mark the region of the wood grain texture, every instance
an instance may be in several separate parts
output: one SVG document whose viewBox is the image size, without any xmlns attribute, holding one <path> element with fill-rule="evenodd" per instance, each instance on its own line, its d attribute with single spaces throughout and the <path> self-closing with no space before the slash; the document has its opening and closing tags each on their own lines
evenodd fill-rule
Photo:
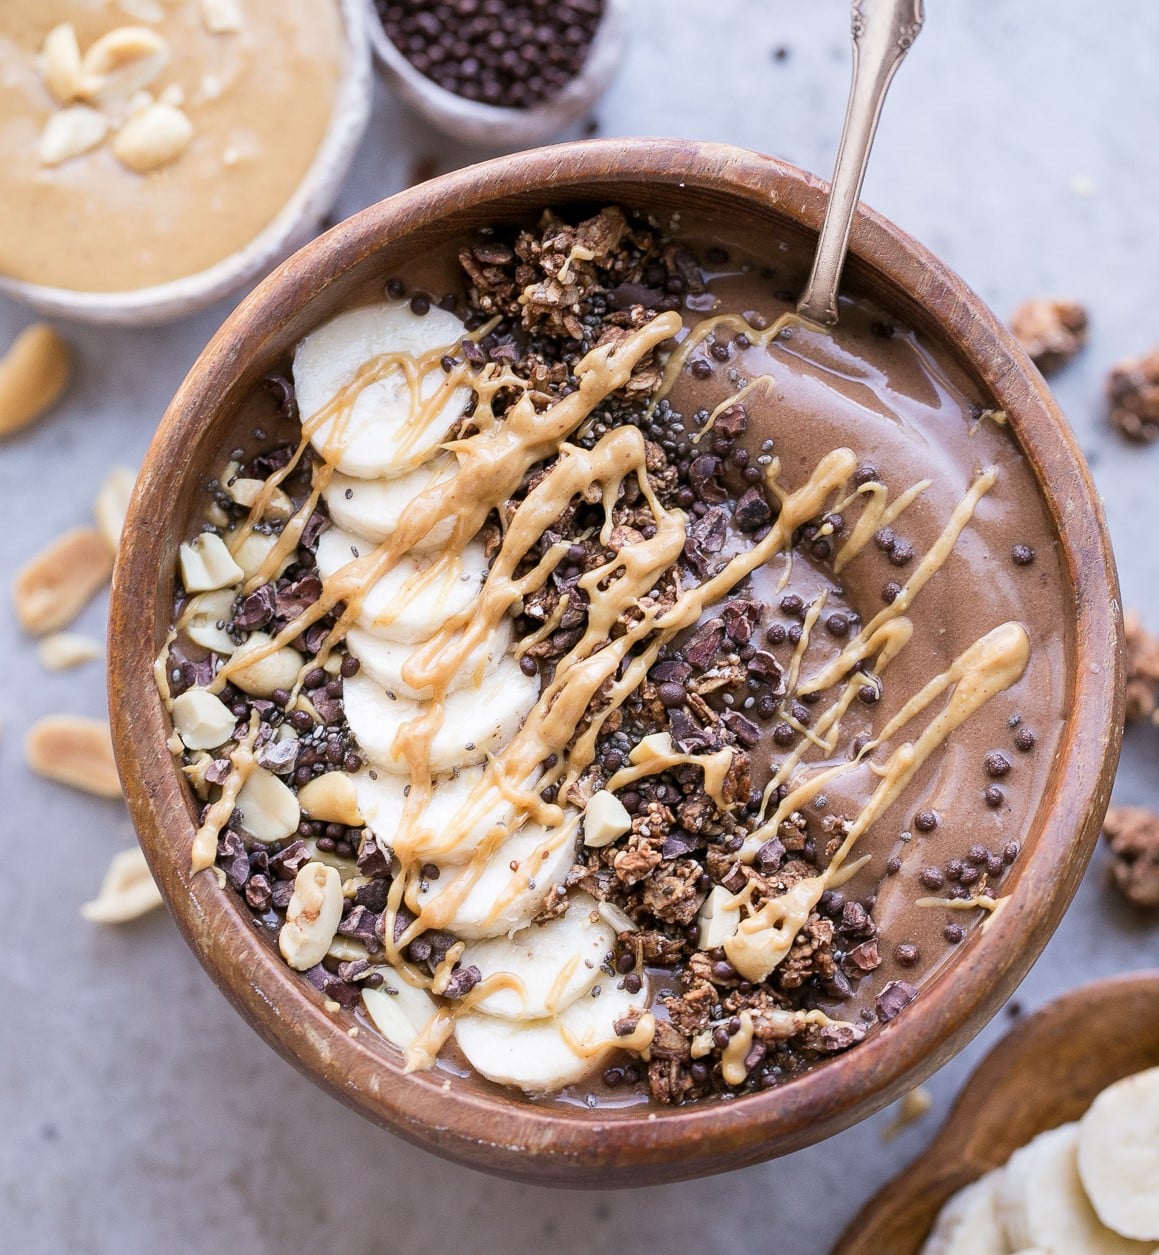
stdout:
<svg viewBox="0 0 1159 1255">
<path fill-rule="evenodd" d="M 924 1153 L 861 1208 L 831 1255 L 917 1255 L 943 1204 L 960 1189 L 1008 1160 L 1013 1152 L 1044 1131 L 1080 1118 L 1101 1091 L 1121 1078 L 1159 1064 L 1159 970 L 1102 980 L 1068 993 L 1021 1022 L 989 1052 L 968 1079 L 938 1135 Z"/>
<path fill-rule="evenodd" d="M 309 244 L 260 285 L 214 336 L 175 396 L 148 451 L 130 510 L 115 577 L 110 616 L 110 708 L 125 796 L 150 865 L 190 946 L 241 1014 L 286 1058 L 349 1105 L 414 1142 L 471 1166 L 509 1176 L 560 1185 L 641 1185 L 734 1169 L 820 1141 L 895 1099 L 945 1062 L 986 1023 L 1024 976 L 1066 909 L 1097 839 L 1121 740 L 1123 691 L 1120 599 L 1105 526 L 1089 474 L 1045 384 L 1000 323 L 956 276 L 896 227 L 864 209 L 855 222 L 845 284 L 944 344 L 1003 409 L 1043 488 L 1074 596 L 1073 712 L 1036 825 L 1008 881 L 1006 907 L 968 940 L 900 1017 L 857 1048 L 783 1087 L 736 1102 L 669 1110 L 591 1110 L 532 1103 L 480 1080 L 401 1074 L 397 1052 L 368 1032 L 349 1037 L 350 1017 L 328 1015 L 319 996 L 284 965 L 234 894 L 220 890 L 213 876 L 189 877 L 193 806 L 165 747 L 169 723 L 153 684 L 151 665 L 170 625 L 176 551 L 208 477 L 217 471 L 230 421 L 248 393 L 305 332 L 344 307 L 356 288 L 473 227 L 517 218 L 552 204 L 618 202 L 659 212 L 679 209 L 745 221 L 777 237 L 814 238 L 824 209 L 825 184 L 785 163 L 727 146 L 676 140 L 596 140 L 519 154 L 456 172 L 372 206 Z"/>
</svg>

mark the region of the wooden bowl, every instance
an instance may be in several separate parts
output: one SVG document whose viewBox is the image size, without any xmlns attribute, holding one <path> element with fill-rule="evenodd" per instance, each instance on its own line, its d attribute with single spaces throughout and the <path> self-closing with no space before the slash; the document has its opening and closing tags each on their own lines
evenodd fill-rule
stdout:
<svg viewBox="0 0 1159 1255">
<path fill-rule="evenodd" d="M 345 33 L 345 59 L 328 126 L 305 176 L 275 217 L 245 246 L 201 271 L 147 287 L 114 292 L 85 292 L 0 276 L 0 292 L 47 315 L 100 325 L 147 326 L 167 322 L 196 313 L 265 274 L 313 234 L 336 201 L 369 121 L 373 89 L 366 0 L 338 0 Z"/>
<path fill-rule="evenodd" d="M 1034 1013 L 1004 1036 L 972 1073 L 934 1141 L 918 1159 L 881 1190 L 859 1211 L 831 1255 L 917 1255 L 944 1203 L 960 1189 L 1008 1160 L 1014 1151 L 1040 1133 L 1080 1118 L 1101 1091 L 1123 1077 L 1159 1064 L 1159 973 L 1159 969 L 1102 980 L 1067 993 Z"/>
<path fill-rule="evenodd" d="M 1003 327 L 963 283 L 897 227 L 866 210 L 855 221 L 846 283 L 932 337 L 953 345 L 963 366 L 1006 412 L 1042 488 L 1074 596 L 1072 710 L 1037 819 L 1005 887 L 1007 906 L 971 935 L 904 1013 L 853 1050 L 773 1091 L 681 1109 L 576 1107 L 532 1102 L 473 1078 L 452 1078 L 440 1071 L 403 1076 L 394 1050 L 366 1030 L 351 1038 L 349 1017 L 334 1016 L 253 927 L 244 904 L 208 875 L 189 877 L 194 805 L 165 747 L 170 728 L 152 679 L 152 665 L 170 624 L 177 548 L 219 463 L 231 416 L 302 335 L 346 305 L 352 293 L 474 227 L 524 216 L 548 203 L 607 203 L 716 215 L 722 223 L 746 222 L 769 238 L 814 239 L 825 206 L 826 184 L 783 162 L 726 146 L 675 140 L 613 140 L 540 149 L 458 171 L 374 205 L 309 244 L 259 286 L 217 333 L 177 392 L 145 460 L 130 509 L 114 582 L 110 629 L 110 706 L 120 768 L 131 814 L 154 874 L 193 950 L 236 1007 L 286 1058 L 349 1105 L 414 1142 L 476 1168 L 551 1184 L 633 1186 L 734 1169 L 818 1142 L 890 1102 L 941 1066 L 987 1022 L 1024 976 L 1066 910 L 1096 841 L 1118 755 L 1123 705 L 1121 621 L 1115 572 L 1098 500 L 1079 451 L 1045 384 Z"/>
</svg>

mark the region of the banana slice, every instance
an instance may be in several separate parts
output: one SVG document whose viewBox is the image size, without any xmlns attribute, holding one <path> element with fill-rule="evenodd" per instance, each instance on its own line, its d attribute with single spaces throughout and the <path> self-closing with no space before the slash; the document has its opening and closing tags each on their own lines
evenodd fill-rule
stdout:
<svg viewBox="0 0 1159 1255">
<path fill-rule="evenodd" d="M 455 351 L 465 331 L 463 322 L 452 313 L 433 307 L 426 316 L 415 316 L 406 304 L 377 304 L 340 314 L 301 341 L 294 355 L 293 378 L 304 427 L 309 428 L 312 421 L 377 358 L 391 353 L 428 358 L 429 368 L 411 383 L 401 363 L 362 389 L 346 412 L 328 416 L 311 434 L 311 441 L 320 454 L 344 474 L 364 479 L 398 476 L 419 466 L 434 453 L 463 412 L 471 391 L 453 384 L 438 362 L 441 354 Z"/>
<path fill-rule="evenodd" d="M 1069 1123 L 1040 1135 L 1013 1155 L 1003 1173 L 996 1195 L 996 1211 L 1011 1250 L 1040 1247 L 1056 1255 L 1149 1255 L 1152 1246 L 1117 1235 L 1102 1224 L 1084 1193 L 1077 1166 L 1078 1125 Z"/>
<path fill-rule="evenodd" d="M 415 644 L 429 639 L 451 617 L 469 609 L 477 599 L 489 566 L 482 545 L 471 541 L 459 555 L 414 557 L 405 554 L 390 570 L 363 593 L 357 621 L 365 631 L 387 640 Z M 329 580 L 351 562 L 374 551 L 373 543 L 340 529 L 331 528 L 320 537 L 317 553 L 318 568 L 323 580 Z"/>
<path fill-rule="evenodd" d="M 539 697 L 539 682 L 524 675 L 511 659 L 506 659 L 476 687 L 459 689 L 446 697 L 442 723 L 430 742 L 429 765 L 432 774 L 442 774 L 484 761 L 487 755 L 501 749 L 516 733 Z M 347 722 L 368 760 L 379 769 L 398 774 L 409 774 L 409 766 L 397 738 L 402 726 L 428 713 L 430 705 L 396 696 L 392 697 L 371 679 L 360 672 L 344 682 L 344 703 Z"/>
<path fill-rule="evenodd" d="M 425 990 L 410 985 L 389 968 L 381 968 L 387 979 L 379 989 L 363 988 L 362 995 L 365 1008 L 378 1031 L 389 1041 L 405 1053 L 434 1017 L 439 1007 Z"/>
<path fill-rule="evenodd" d="M 1159 1240 L 1159 1068 L 1151 1068 L 1109 1086 L 1096 1099 L 1079 1124 L 1078 1169 L 1081 1181 L 1100 1220 L 1120 1235 L 1138 1239 Z"/>
<path fill-rule="evenodd" d="M 446 929 L 467 940 L 510 934 L 527 927 L 542 909 L 549 894 L 564 881 L 575 859 L 574 829 L 568 824 L 552 831 L 530 821 L 495 850 L 480 869 L 475 863 L 461 869 L 445 868 L 438 879 L 427 881 L 417 897 L 430 926 Z M 462 901 L 455 901 L 465 889 Z"/>
<path fill-rule="evenodd" d="M 1003 1255 L 1008 1249 L 996 1212 L 996 1193 L 1002 1174 L 1000 1169 L 988 1173 L 952 1196 L 941 1209 L 933 1230 L 921 1250 L 921 1255 Z"/>
<path fill-rule="evenodd" d="M 482 767 L 468 767 L 455 774 L 434 778 L 431 797 L 418 819 L 403 831 L 403 820 L 409 786 L 407 776 L 376 772 L 374 779 L 366 769 L 353 777 L 359 808 L 380 845 L 395 851 L 407 862 L 424 862 L 436 857 L 449 864 L 464 861 L 472 856 L 480 841 L 495 824 L 508 824 L 514 820 L 514 808 L 508 805 L 485 821 L 474 824 L 461 848 L 449 854 L 443 847 L 448 826 L 485 772 Z"/>
<path fill-rule="evenodd" d="M 417 689 L 406 683 L 403 677 L 403 668 L 418 646 L 382 639 L 360 628 L 353 628 L 348 632 L 346 640 L 348 651 L 357 658 L 366 674 L 388 691 L 413 700 L 429 700 L 433 695 L 432 685 Z M 485 676 L 496 669 L 502 659 L 507 657 L 512 638 L 511 620 L 505 617 L 491 636 L 475 648 L 448 683 L 448 692 L 469 686 L 477 687 Z"/>
<path fill-rule="evenodd" d="M 552 1092 L 579 1081 L 602 1066 L 616 1048 L 615 1021 L 632 1010 L 645 1007 L 648 996 L 646 987 L 634 996 L 617 987 L 619 978 L 608 978 L 572 1004 L 557 1017 L 525 1022 L 514 1022 L 475 1011 L 462 1016 L 456 1021 L 455 1037 L 469 1063 L 484 1076 L 497 1083 L 515 1086 L 529 1093 Z"/>
<path fill-rule="evenodd" d="M 439 454 L 415 470 L 395 478 L 366 480 L 335 474 L 323 494 L 331 517 L 337 526 L 378 544 L 394 533 L 404 510 L 424 491 L 454 478 L 458 470 L 457 460 L 451 454 Z M 444 547 L 453 529 L 455 519 L 448 517 L 438 524 L 414 547 L 415 551 L 430 551 Z"/>
<path fill-rule="evenodd" d="M 487 994 L 476 1005 L 478 1010 L 508 1020 L 533 1020 L 558 1015 L 607 976 L 601 969 L 609 960 L 615 944 L 615 933 L 598 912 L 598 903 L 587 894 L 575 893 L 563 915 L 542 924 L 534 924 L 511 937 L 495 937 L 468 944 L 461 960 L 464 965 L 477 965 L 484 979 L 502 975 L 511 981 Z"/>
</svg>

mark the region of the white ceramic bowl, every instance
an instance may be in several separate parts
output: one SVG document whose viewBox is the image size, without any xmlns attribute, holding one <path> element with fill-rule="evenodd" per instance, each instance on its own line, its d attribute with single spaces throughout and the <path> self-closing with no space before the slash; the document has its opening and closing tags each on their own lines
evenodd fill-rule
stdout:
<svg viewBox="0 0 1159 1255">
<path fill-rule="evenodd" d="M 534 145 L 554 136 L 584 116 L 604 92 L 620 63 L 626 42 L 625 16 L 628 0 L 605 0 L 604 12 L 582 71 L 558 94 L 542 104 L 528 108 L 504 108 L 472 101 L 443 89 L 416 69 L 387 37 L 372 0 L 367 0 L 370 41 L 385 79 L 400 98 L 436 129 L 461 142 L 490 150 L 511 150 Z"/>
<path fill-rule="evenodd" d="M 338 86 L 329 126 L 304 178 L 278 214 L 244 247 L 200 272 L 165 283 L 121 292 L 83 292 L 0 277 L 0 292 L 49 315 L 100 325 L 152 325 L 192 314 L 265 274 L 309 238 L 334 204 L 369 119 L 372 85 L 366 0 L 339 0 L 346 36 L 345 67 Z"/>
</svg>

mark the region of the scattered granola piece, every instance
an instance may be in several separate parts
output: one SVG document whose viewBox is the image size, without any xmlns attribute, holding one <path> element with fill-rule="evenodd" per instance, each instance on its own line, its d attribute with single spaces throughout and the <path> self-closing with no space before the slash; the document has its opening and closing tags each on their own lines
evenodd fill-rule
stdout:
<svg viewBox="0 0 1159 1255">
<path fill-rule="evenodd" d="M 1122 360 L 1112 368 L 1107 381 L 1107 389 L 1111 407 L 1110 421 L 1129 439 L 1142 443 L 1150 443 L 1159 438 L 1159 346 L 1139 357 Z"/>
<path fill-rule="evenodd" d="M 103 482 L 94 503 L 94 513 L 98 530 L 112 553 L 116 552 L 136 475 L 129 467 L 117 466 L 110 471 Z"/>
<path fill-rule="evenodd" d="M 99 796 L 112 798 L 122 796 L 108 727 L 105 721 L 71 715 L 55 715 L 42 718 L 28 732 L 25 743 L 25 755 L 29 767 L 44 777 Z"/>
<path fill-rule="evenodd" d="M 1022 303 L 1014 312 L 1009 321 L 1010 330 L 1034 362 L 1044 374 L 1052 373 L 1070 361 L 1085 344 L 1088 325 L 1088 318 L 1085 308 L 1077 302 L 1065 299 L 1037 298 Z"/>
<path fill-rule="evenodd" d="M 1159 908 L 1159 816 L 1144 807 L 1111 807 L 1104 820 L 1103 833 L 1111 852 L 1109 867 L 1111 883 L 1134 906 L 1151 909 Z"/>
<path fill-rule="evenodd" d="M 59 671 L 73 668 L 100 657 L 102 650 L 101 642 L 82 634 L 61 632 L 44 637 L 40 642 L 38 648 L 38 659 L 42 667 L 49 671 Z"/>
<path fill-rule="evenodd" d="M 1147 631 L 1138 611 L 1129 611 L 1125 617 L 1126 672 L 1126 719 L 1128 723 L 1154 718 L 1159 704 L 1159 637 Z"/>
<path fill-rule="evenodd" d="M 125 923 L 147 914 L 162 904 L 162 897 L 153 880 L 144 856 L 137 846 L 116 854 L 111 861 L 96 898 L 82 905 L 80 914 L 90 921 L 109 924 Z"/>
<path fill-rule="evenodd" d="M 111 574 L 113 558 L 105 542 L 97 532 L 89 528 L 75 528 L 65 533 L 18 571 L 13 587 L 13 595 L 17 616 L 24 630 L 33 635 L 42 635 L 64 627 L 74 619 Z"/>
<path fill-rule="evenodd" d="M 71 356 L 66 344 L 52 327 L 43 322 L 28 327 L 19 334 L 0 362 L 0 437 L 16 432 L 47 411 L 63 394 L 71 375 Z"/>
</svg>

